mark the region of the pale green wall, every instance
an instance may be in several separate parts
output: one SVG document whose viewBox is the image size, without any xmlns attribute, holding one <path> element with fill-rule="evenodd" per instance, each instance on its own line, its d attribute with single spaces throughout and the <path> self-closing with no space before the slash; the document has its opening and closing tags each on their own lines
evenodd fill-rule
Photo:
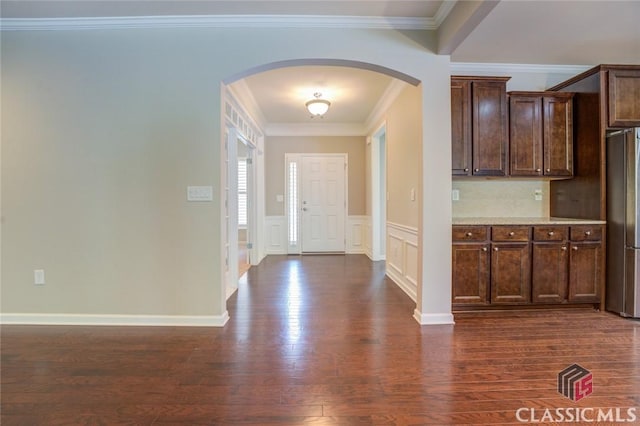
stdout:
<svg viewBox="0 0 640 426">
<path fill-rule="evenodd" d="M 433 146 L 431 178 L 443 184 L 427 189 L 421 200 L 433 206 L 424 234 L 439 251 L 424 256 L 426 274 L 422 280 L 432 303 L 423 307 L 434 312 L 449 312 L 450 259 L 446 255 L 450 235 L 441 231 L 448 228 L 451 220 L 449 164 L 449 57 L 433 55 L 419 40 L 430 40 L 427 34 L 379 30 L 301 29 L 152 29 L 2 32 L 1 44 L 2 122 L 2 313 L 127 314 L 218 316 L 226 312 L 222 275 L 220 202 L 186 203 L 186 185 L 213 185 L 215 201 L 220 197 L 220 82 L 254 67 L 278 61 L 311 58 L 327 58 L 367 62 L 398 70 L 422 81 L 423 145 Z M 47 284 L 41 287 L 33 286 L 33 269 L 45 269 Z"/>
</svg>

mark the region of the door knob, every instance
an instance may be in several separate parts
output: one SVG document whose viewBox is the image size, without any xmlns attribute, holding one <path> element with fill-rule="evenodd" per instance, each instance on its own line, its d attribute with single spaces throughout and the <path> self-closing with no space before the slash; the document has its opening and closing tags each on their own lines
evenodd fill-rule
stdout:
<svg viewBox="0 0 640 426">
<path fill-rule="evenodd" d="M 302 211 L 307 211 L 307 209 L 308 208 L 304 207 L 303 206 Z"/>
</svg>

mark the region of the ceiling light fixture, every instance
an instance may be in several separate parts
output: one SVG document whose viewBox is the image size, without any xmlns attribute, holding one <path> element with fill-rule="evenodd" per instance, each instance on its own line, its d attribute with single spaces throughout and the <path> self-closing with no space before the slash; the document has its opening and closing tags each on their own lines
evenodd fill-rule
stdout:
<svg viewBox="0 0 640 426">
<path fill-rule="evenodd" d="M 315 92 L 314 95 L 315 99 L 310 100 L 304 104 L 312 115 L 312 118 L 317 116 L 322 117 L 328 110 L 331 103 L 327 100 L 321 98 L 322 94 L 319 92 Z"/>
</svg>

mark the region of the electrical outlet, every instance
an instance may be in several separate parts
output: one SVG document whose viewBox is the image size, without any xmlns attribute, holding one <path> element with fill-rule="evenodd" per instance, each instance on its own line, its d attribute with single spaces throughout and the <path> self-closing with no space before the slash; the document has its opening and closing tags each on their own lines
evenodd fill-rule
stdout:
<svg viewBox="0 0 640 426">
<path fill-rule="evenodd" d="M 460 199 L 460 194 L 458 189 L 453 189 L 452 192 L 452 200 L 455 201 L 459 201 Z"/>
<path fill-rule="evenodd" d="M 35 271 L 34 269 L 34 284 L 37 285 L 44 285 L 45 283 L 45 279 L 44 270 L 40 269 L 36 269 Z"/>
<path fill-rule="evenodd" d="M 536 189 L 534 192 L 534 200 L 539 201 L 543 200 L 542 199 L 542 190 L 540 189 Z"/>
</svg>

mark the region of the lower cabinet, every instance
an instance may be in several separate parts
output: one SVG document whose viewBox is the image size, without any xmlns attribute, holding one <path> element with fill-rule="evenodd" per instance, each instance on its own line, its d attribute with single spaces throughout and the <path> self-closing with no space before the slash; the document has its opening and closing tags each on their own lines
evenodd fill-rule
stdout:
<svg viewBox="0 0 640 426">
<path fill-rule="evenodd" d="M 546 243 L 534 242 L 533 247 L 532 270 L 532 303 L 565 303 L 567 299 L 568 267 L 567 246 L 567 242 L 555 243 Z"/>
<path fill-rule="evenodd" d="M 469 227 L 456 225 L 453 232 L 452 265 L 452 304 L 456 306 L 554 305 L 558 304 L 599 303 L 603 284 L 604 270 L 603 225 L 555 226 L 511 226 Z"/>
<path fill-rule="evenodd" d="M 454 275 L 454 281 L 452 299 L 454 304 L 465 304 L 484 305 L 489 302 L 488 296 L 489 282 L 489 252 L 486 244 L 463 243 L 453 245 L 453 271 L 460 271 Z"/>
<path fill-rule="evenodd" d="M 529 303 L 531 298 L 531 284 L 530 271 L 531 265 L 529 243 L 493 243 L 491 255 L 491 304 L 516 304 Z"/>
</svg>

